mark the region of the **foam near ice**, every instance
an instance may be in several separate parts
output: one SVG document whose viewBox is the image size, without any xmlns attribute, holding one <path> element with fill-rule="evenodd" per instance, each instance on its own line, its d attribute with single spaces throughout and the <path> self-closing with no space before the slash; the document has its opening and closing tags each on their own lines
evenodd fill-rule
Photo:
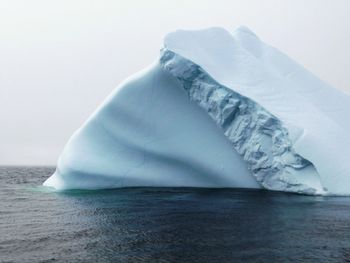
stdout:
<svg viewBox="0 0 350 263">
<path fill-rule="evenodd" d="M 135 186 L 242 187 L 257 188 L 311 194 L 350 194 L 350 151 L 350 141 L 346 133 L 350 128 L 350 101 L 349 96 L 331 87 L 320 80 L 281 52 L 263 42 L 247 28 L 241 26 L 231 34 L 223 29 L 217 28 L 195 31 L 177 31 L 166 36 L 159 61 L 119 86 L 84 125 L 71 138 L 60 157 L 56 172 L 43 184 L 59 189 L 86 188 L 90 189 Z"/>
</svg>

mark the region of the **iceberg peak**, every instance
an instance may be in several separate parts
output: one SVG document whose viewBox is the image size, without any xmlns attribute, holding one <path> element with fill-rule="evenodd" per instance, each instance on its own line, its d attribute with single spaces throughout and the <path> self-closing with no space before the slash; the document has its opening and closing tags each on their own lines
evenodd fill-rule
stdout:
<svg viewBox="0 0 350 263">
<path fill-rule="evenodd" d="M 246 26 L 242 25 L 234 29 L 233 34 L 237 34 L 242 33 L 248 34 L 254 37 L 258 38 L 258 36 L 250 29 Z"/>
<path fill-rule="evenodd" d="M 59 160 L 56 172 L 43 184 L 60 189 L 83 188 L 104 188 L 138 186 L 242 187 L 255 188 L 310 194 L 329 194 L 350 195 L 350 140 L 347 134 L 350 129 L 350 97 L 322 81 L 290 58 L 262 41 L 248 27 L 240 26 L 231 33 L 224 29 L 216 27 L 202 30 L 179 30 L 166 35 L 159 60 L 118 87 L 87 122 L 69 140 Z"/>
</svg>

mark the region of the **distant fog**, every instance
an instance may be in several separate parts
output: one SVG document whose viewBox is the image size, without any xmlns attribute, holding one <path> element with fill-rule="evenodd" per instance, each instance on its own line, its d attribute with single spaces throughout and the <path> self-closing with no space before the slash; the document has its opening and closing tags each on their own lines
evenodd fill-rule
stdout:
<svg viewBox="0 0 350 263">
<path fill-rule="evenodd" d="M 240 24 L 246 25 L 265 41 L 277 47 L 298 61 L 321 78 L 340 89 L 350 93 L 350 1 L 344 0 L 256 0 L 228 1 L 220 0 L 210 1 L 204 0 L 150 1 L 84 0 L 35 1 L 2 0 L 0 4 L 0 165 L 54 165 L 67 140 L 101 102 L 122 80 L 151 63 L 157 58 L 163 37 L 167 32 L 179 29 L 196 29 L 213 26 L 222 26 L 231 31 Z"/>
</svg>

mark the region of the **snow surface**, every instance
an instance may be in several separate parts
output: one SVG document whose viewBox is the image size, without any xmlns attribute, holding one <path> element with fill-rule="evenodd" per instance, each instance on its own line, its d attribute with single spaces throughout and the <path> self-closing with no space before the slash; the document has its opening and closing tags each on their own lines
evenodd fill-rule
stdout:
<svg viewBox="0 0 350 263">
<path fill-rule="evenodd" d="M 83 126 L 70 139 L 60 157 L 56 172 L 43 184 L 58 189 L 69 189 L 76 188 L 88 189 L 137 186 L 246 187 L 314 194 L 333 194 L 350 195 L 350 140 L 346 132 L 350 130 L 350 100 L 349 96 L 327 85 L 281 52 L 263 42 L 247 28 L 241 26 L 231 34 L 223 29 L 217 28 L 195 31 L 177 31 L 166 36 L 160 60 L 120 85 Z"/>
</svg>

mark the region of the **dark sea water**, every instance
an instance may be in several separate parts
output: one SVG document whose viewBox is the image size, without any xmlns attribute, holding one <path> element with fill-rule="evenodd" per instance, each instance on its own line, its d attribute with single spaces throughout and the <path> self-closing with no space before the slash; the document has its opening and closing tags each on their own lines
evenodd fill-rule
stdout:
<svg viewBox="0 0 350 263">
<path fill-rule="evenodd" d="M 225 189 L 183 189 L 161 188 L 141 188 L 95 191 L 77 191 L 62 193 L 52 193 L 39 185 L 53 172 L 53 168 L 17 167 L 0 167 L 0 262 L 350 262 L 350 198 L 330 197 L 318 197 L 260 191 Z"/>
</svg>

